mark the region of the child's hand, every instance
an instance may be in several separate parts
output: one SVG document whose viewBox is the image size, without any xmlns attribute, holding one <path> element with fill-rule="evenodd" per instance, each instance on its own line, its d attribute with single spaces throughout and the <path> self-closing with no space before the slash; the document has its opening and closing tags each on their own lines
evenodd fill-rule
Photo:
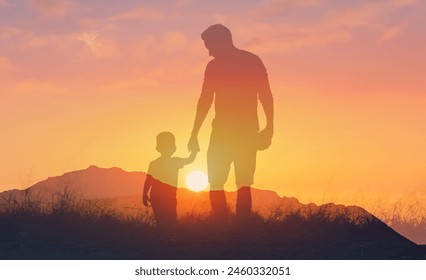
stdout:
<svg viewBox="0 0 426 280">
<path fill-rule="evenodd" d="M 151 202 L 150 204 L 151 201 L 148 195 L 146 194 L 144 194 L 142 200 L 144 206 L 149 207 L 151 206 Z"/>
</svg>

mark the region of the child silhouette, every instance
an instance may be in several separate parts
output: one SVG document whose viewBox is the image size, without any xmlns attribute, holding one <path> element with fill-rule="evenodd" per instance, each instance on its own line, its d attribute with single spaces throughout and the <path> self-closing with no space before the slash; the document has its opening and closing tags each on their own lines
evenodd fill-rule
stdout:
<svg viewBox="0 0 426 280">
<path fill-rule="evenodd" d="M 177 220 L 177 215 L 176 208 L 177 204 L 176 195 L 179 169 L 183 168 L 184 166 L 193 162 L 196 155 L 195 151 L 192 152 L 188 158 L 172 157 L 172 156 L 176 150 L 175 139 L 174 135 L 169 132 L 162 132 L 157 135 L 157 142 L 156 149 L 161 155 L 160 157 L 150 162 L 146 179 L 144 186 L 142 199 L 145 206 L 152 206 L 155 220 L 158 227 L 169 227 L 174 225 Z"/>
</svg>

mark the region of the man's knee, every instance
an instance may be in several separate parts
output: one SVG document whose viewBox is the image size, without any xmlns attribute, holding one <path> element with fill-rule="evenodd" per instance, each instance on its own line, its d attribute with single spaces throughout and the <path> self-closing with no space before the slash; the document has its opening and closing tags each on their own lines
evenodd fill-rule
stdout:
<svg viewBox="0 0 426 280">
<path fill-rule="evenodd" d="M 210 191 L 223 191 L 224 189 L 224 184 L 210 184 Z"/>
</svg>

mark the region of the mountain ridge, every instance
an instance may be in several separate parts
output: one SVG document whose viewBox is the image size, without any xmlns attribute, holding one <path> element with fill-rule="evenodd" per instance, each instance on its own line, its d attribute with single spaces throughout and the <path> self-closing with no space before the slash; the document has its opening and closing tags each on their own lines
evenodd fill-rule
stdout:
<svg viewBox="0 0 426 280">
<path fill-rule="evenodd" d="M 103 200 L 114 209 L 123 214 L 137 214 L 152 215 L 152 210 L 143 206 L 141 202 L 141 195 L 146 173 L 139 171 L 129 172 L 117 167 L 103 168 L 92 165 L 85 169 L 67 172 L 58 176 L 49 177 L 24 190 L 9 190 L 0 193 L 0 209 L 8 207 L 12 203 L 27 200 L 38 201 L 44 203 L 48 203 L 58 196 L 68 195 L 89 200 Z M 253 210 L 268 219 L 279 219 L 297 213 L 304 216 L 314 215 L 320 213 L 331 220 L 344 217 L 352 222 L 359 223 L 378 219 L 361 207 L 353 205 L 345 205 L 330 203 L 319 205 L 313 203 L 303 204 L 296 198 L 292 197 L 280 196 L 273 190 L 263 190 L 252 188 Z M 180 217 L 190 214 L 205 214 L 210 213 L 209 192 L 193 192 L 184 188 L 178 188 L 177 196 L 178 204 L 178 213 Z M 225 192 L 230 210 L 235 209 L 236 191 Z M 389 227 L 383 223 L 384 227 Z"/>
<path fill-rule="evenodd" d="M 65 193 L 81 198 L 96 200 L 97 199 L 105 199 L 116 205 L 116 208 L 139 208 L 143 207 L 139 198 L 142 193 L 143 184 L 146 177 L 146 173 L 141 171 L 126 171 L 118 167 L 102 168 L 91 164 L 88 168 L 84 169 L 66 172 L 62 175 L 52 176 L 33 185 L 23 190 L 14 189 L 5 191 L 0 193 L 0 197 L 3 197 L 3 201 L 0 201 L 0 208 L 5 206 L 5 201 L 8 196 L 18 200 L 28 199 L 39 201 L 46 203 L 52 201 L 52 196 L 56 194 L 60 195 Z M 339 204 L 329 203 L 322 205 L 317 205 L 313 203 L 303 204 L 296 198 L 292 197 L 280 196 L 276 191 L 252 188 L 253 202 L 254 210 L 266 214 L 276 212 L 295 211 L 302 206 L 308 211 L 316 209 L 335 207 L 341 211 L 344 209 L 353 209 L 366 211 L 360 207 L 356 206 L 346 206 Z M 194 208 L 204 212 L 210 211 L 206 205 L 209 205 L 208 191 L 193 192 L 185 188 L 178 188 L 177 194 L 179 212 L 193 212 Z M 230 210 L 235 207 L 236 191 L 225 191 Z M 129 206 L 124 204 L 122 200 L 133 199 Z"/>
</svg>

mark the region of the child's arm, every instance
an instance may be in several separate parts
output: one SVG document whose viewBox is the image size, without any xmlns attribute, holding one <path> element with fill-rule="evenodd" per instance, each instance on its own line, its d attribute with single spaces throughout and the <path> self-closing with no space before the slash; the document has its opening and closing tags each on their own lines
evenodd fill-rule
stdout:
<svg viewBox="0 0 426 280">
<path fill-rule="evenodd" d="M 190 154 L 191 155 L 187 158 L 182 158 L 181 164 L 184 165 L 190 164 L 190 163 L 194 162 L 197 152 L 198 151 L 193 150 Z"/>
<path fill-rule="evenodd" d="M 151 189 L 153 177 L 149 174 L 147 174 L 144 186 L 143 191 L 142 201 L 143 203 L 146 207 L 150 207 L 150 198 L 148 194 L 150 189 Z"/>
</svg>

